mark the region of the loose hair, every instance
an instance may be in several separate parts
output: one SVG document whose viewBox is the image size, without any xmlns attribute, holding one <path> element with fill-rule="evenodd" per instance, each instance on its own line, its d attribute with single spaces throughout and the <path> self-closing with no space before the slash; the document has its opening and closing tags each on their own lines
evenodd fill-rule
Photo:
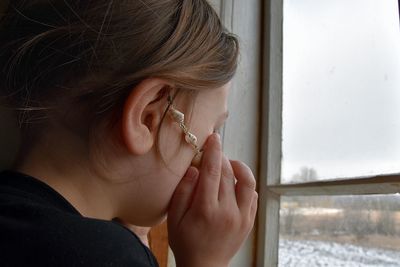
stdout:
<svg viewBox="0 0 400 267">
<path fill-rule="evenodd" d="M 175 96 L 181 91 L 196 92 L 200 90 L 218 88 L 231 80 L 236 70 L 239 45 L 236 37 L 228 32 L 221 24 L 217 14 L 206 0 L 98 0 L 94 1 L 70 0 L 11 0 L 6 6 L 0 21 L 0 95 L 4 102 L 17 111 L 22 134 L 32 142 L 45 128 L 53 118 L 74 118 L 85 119 L 86 133 L 99 121 L 106 119 L 110 124 L 120 117 L 124 101 L 133 88 L 143 80 L 150 77 L 165 79 L 177 89 Z"/>
</svg>

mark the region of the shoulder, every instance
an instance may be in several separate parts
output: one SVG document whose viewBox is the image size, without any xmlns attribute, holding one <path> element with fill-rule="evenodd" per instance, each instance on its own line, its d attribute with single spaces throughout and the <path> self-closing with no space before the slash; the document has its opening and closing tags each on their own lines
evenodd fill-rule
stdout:
<svg viewBox="0 0 400 267">
<path fill-rule="evenodd" d="M 75 262 L 76 261 L 86 266 L 158 266 L 154 257 L 148 248 L 141 242 L 139 238 L 130 231 L 121 225 L 115 222 L 98 220 L 86 218 L 79 218 L 78 222 L 75 218 L 65 220 L 63 224 L 56 228 L 51 235 L 47 237 L 52 243 L 59 247 L 56 254 L 61 258 L 68 259 L 72 254 Z M 58 262 L 58 259 L 54 259 Z"/>
<path fill-rule="evenodd" d="M 117 222 L 88 219 L 84 218 L 85 221 L 80 223 L 78 233 L 84 236 L 84 245 L 95 249 L 102 248 L 104 252 L 108 251 L 116 254 L 123 258 L 139 259 L 145 263 L 154 261 L 154 257 L 150 251 L 135 234 Z M 94 246 L 92 241 L 97 241 Z"/>
<path fill-rule="evenodd" d="M 10 208 L 2 206 L 0 216 L 0 234 L 3 238 L 0 242 L 0 249 L 5 257 L 2 257 L 3 266 L 27 266 L 31 265 L 52 266 L 158 266 L 154 257 L 150 251 L 140 240 L 136 235 L 117 222 L 87 218 L 74 214 L 34 203 L 28 204 L 19 204 L 13 201 L 13 205 L 4 205 Z"/>
</svg>

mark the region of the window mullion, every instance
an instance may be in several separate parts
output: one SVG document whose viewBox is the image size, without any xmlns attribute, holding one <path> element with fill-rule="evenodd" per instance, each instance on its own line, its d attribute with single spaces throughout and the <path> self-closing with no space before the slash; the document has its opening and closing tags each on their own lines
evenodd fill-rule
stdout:
<svg viewBox="0 0 400 267">
<path fill-rule="evenodd" d="M 282 41 L 283 1 L 279 0 L 264 1 L 264 16 L 263 65 L 262 106 L 261 153 L 260 158 L 261 162 L 260 167 L 260 191 L 257 236 L 258 236 L 256 266 L 274 267 L 278 265 L 279 225 L 280 196 L 272 192 L 267 190 L 267 185 L 278 185 L 280 182 L 281 166 L 282 114 Z"/>
<path fill-rule="evenodd" d="M 391 194 L 400 193 L 400 174 L 393 175 L 384 175 L 367 178 L 353 178 L 331 181 L 322 181 L 305 183 L 295 184 L 288 184 L 269 186 L 268 190 L 278 195 L 285 196 L 305 196 L 328 195 L 355 195 L 378 194 Z"/>
</svg>

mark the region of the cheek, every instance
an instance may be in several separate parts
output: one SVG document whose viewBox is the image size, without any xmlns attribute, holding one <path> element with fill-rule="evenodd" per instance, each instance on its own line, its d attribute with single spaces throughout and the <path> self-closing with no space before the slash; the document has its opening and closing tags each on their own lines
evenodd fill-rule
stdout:
<svg viewBox="0 0 400 267">
<path fill-rule="evenodd" d="M 185 136 L 183 131 L 177 123 L 172 122 L 171 124 L 161 130 L 159 146 L 162 157 L 164 159 L 167 166 L 163 166 L 163 168 L 169 168 L 172 173 L 179 177 L 183 177 L 188 167 L 196 162 L 199 157 L 195 157 L 196 153 L 195 149 L 185 141 Z M 212 126 L 206 123 L 197 116 L 191 118 L 191 124 L 187 126 L 190 132 L 196 136 L 198 145 L 201 150 L 207 138 L 213 131 Z"/>
<path fill-rule="evenodd" d="M 185 141 L 184 131 L 179 126 L 179 124 L 167 117 L 161 128 L 159 143 L 160 152 L 168 167 L 173 173 L 179 177 L 183 177 L 187 169 L 190 165 L 200 167 L 202 154 L 196 155 L 195 149 Z M 189 131 L 196 136 L 198 145 L 201 150 L 203 148 L 208 136 L 212 134 L 214 129 L 215 113 L 211 111 L 211 106 L 206 105 L 195 110 L 190 115 L 190 124 L 185 120 L 186 125 Z"/>
<path fill-rule="evenodd" d="M 198 140 L 198 145 L 201 150 L 204 146 L 206 142 L 208 137 L 213 133 L 214 129 L 214 125 L 212 121 L 214 120 L 206 118 L 201 118 L 201 116 L 195 116 L 198 114 L 195 114 L 192 120 L 192 126 L 193 132 L 196 136 Z M 195 157 L 199 159 L 201 157 Z"/>
<path fill-rule="evenodd" d="M 153 226 L 162 222 L 167 213 L 169 204 L 176 187 L 180 180 L 175 175 L 162 173 L 155 173 L 151 177 L 147 177 L 139 183 L 142 185 L 136 184 L 132 191 L 136 189 L 135 194 L 131 193 L 127 200 L 128 204 L 132 202 L 133 206 L 127 205 L 123 218 L 128 222 L 142 226 Z"/>
<path fill-rule="evenodd" d="M 154 221 L 158 221 L 162 219 L 167 213 L 169 204 L 173 196 L 175 190 L 179 183 L 181 179 L 174 175 L 170 174 L 161 176 L 157 177 L 158 182 L 154 183 L 152 187 L 148 189 L 148 196 L 151 196 L 149 200 L 148 207 L 149 213 L 152 209 Z"/>
</svg>

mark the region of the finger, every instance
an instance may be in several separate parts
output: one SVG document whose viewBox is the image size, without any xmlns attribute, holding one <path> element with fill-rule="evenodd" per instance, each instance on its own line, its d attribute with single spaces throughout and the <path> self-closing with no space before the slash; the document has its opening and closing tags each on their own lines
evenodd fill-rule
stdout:
<svg viewBox="0 0 400 267">
<path fill-rule="evenodd" d="M 257 212 L 258 202 L 258 196 L 257 192 L 254 192 L 251 204 L 250 213 L 245 218 L 245 222 L 244 227 L 246 228 L 247 232 L 247 237 L 251 232 L 254 227 Z"/>
<path fill-rule="evenodd" d="M 170 204 L 168 212 L 168 219 L 169 223 L 178 224 L 184 216 L 186 212 L 190 207 L 193 193 L 198 179 L 198 170 L 194 167 L 190 166 L 185 175 L 180 182 L 176 188 L 172 198 Z"/>
<path fill-rule="evenodd" d="M 250 211 L 250 219 L 252 223 L 252 227 L 254 226 L 255 218 L 257 213 L 258 201 L 258 194 L 255 192 L 253 196 L 253 198 Z"/>
<path fill-rule="evenodd" d="M 195 202 L 200 203 L 208 202 L 209 203 L 217 202 L 218 198 L 219 187 L 221 174 L 222 156 L 220 139 L 218 134 L 213 133 L 208 139 L 204 150 L 199 177 L 198 185 L 195 198 Z"/>
<path fill-rule="evenodd" d="M 224 155 L 222 155 L 222 163 L 221 178 L 219 192 L 219 201 L 221 201 L 227 203 L 234 204 L 237 208 L 237 204 L 235 192 L 235 179 L 233 170 L 230 162 L 228 158 Z"/>
<path fill-rule="evenodd" d="M 233 160 L 232 159 L 231 164 L 237 181 L 235 190 L 238 206 L 244 216 L 248 216 L 251 208 L 251 204 L 255 190 L 256 186 L 256 182 L 253 174 L 250 168 L 245 164 L 239 161 Z"/>
</svg>

